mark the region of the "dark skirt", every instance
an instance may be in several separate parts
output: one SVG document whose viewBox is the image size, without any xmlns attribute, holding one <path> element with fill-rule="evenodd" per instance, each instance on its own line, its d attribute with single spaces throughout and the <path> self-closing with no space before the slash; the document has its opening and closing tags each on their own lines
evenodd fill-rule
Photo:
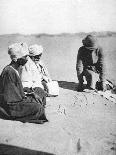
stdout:
<svg viewBox="0 0 116 155">
<path fill-rule="evenodd" d="M 38 102 L 39 101 L 44 107 L 46 104 L 46 98 L 47 94 L 42 88 L 38 87 L 36 87 L 32 89 L 33 88 L 24 87 L 24 92 L 25 92 L 29 95 L 27 96 L 31 96 L 29 94 L 33 92 L 34 93 L 33 96 L 36 100 Z M 31 95 L 32 97 L 32 94 Z"/>
<path fill-rule="evenodd" d="M 1 106 L 0 111 L 1 115 L 3 119 L 15 120 L 23 122 L 37 123 L 41 124 L 48 121 L 47 119 L 46 119 L 44 106 L 42 105 L 41 104 L 38 100 L 38 103 L 32 96 L 28 96 L 28 97 L 19 102 L 12 103 L 6 104 L 5 103 Z"/>
</svg>

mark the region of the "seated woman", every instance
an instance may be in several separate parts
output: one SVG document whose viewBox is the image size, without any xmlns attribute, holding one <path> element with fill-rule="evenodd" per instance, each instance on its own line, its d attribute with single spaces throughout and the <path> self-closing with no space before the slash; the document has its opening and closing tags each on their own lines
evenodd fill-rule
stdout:
<svg viewBox="0 0 116 155">
<path fill-rule="evenodd" d="M 41 102 L 39 98 L 38 100 L 38 95 L 37 95 L 33 92 L 26 95 L 25 95 L 21 81 L 19 75 L 19 71 L 22 65 L 23 67 L 27 61 L 27 55 L 29 54 L 28 49 L 26 44 L 22 43 L 16 43 L 8 47 L 8 54 L 10 55 L 11 59 L 12 60 L 10 64 L 4 68 L 1 74 L 1 80 L 2 80 L 0 93 L 1 91 L 0 100 L 0 106 L 2 110 L 3 114 L 4 112 L 3 118 L 8 119 L 14 120 L 18 120 L 23 122 L 42 123 L 47 121 L 45 114 L 44 106 L 42 104 L 42 100 Z"/>
</svg>

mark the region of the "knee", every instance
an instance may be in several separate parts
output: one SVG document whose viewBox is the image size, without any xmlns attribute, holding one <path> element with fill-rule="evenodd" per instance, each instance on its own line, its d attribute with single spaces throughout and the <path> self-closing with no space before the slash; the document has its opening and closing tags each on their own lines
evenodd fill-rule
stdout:
<svg viewBox="0 0 116 155">
<path fill-rule="evenodd" d="M 96 78 L 96 73 L 95 73 L 92 71 L 87 71 L 85 74 L 86 78 L 89 78 L 87 79 L 92 80 Z"/>
</svg>

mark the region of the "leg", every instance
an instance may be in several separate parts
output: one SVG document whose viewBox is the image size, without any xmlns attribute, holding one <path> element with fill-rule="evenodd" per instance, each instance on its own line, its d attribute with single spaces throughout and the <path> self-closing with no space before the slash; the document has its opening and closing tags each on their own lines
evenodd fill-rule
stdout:
<svg viewBox="0 0 116 155">
<path fill-rule="evenodd" d="M 78 76 L 78 80 L 79 82 L 77 90 L 80 91 L 82 91 L 84 86 L 83 85 L 84 80 L 83 77 L 83 73 L 82 73 Z"/>
<path fill-rule="evenodd" d="M 90 70 L 86 70 L 85 72 L 84 70 L 84 74 L 87 82 L 87 88 L 94 89 L 96 88 L 96 83 L 99 79 L 99 74 L 96 73 Z"/>
<path fill-rule="evenodd" d="M 45 114 L 45 110 L 43 106 L 38 102 L 36 102 L 33 98 L 27 97 L 29 98 L 25 100 L 17 104 L 17 103 L 10 104 L 9 107 L 10 115 L 12 120 L 16 120 L 18 121 L 25 122 L 38 123 L 40 124 L 47 121 Z"/>
<path fill-rule="evenodd" d="M 39 87 L 36 87 L 35 86 L 34 91 L 40 98 L 44 106 L 46 105 L 46 98 L 47 94 L 43 89 Z"/>
</svg>

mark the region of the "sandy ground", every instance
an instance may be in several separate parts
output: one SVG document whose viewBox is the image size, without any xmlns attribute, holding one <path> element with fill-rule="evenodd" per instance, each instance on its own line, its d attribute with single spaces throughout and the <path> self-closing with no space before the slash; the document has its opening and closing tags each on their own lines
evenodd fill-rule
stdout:
<svg viewBox="0 0 116 155">
<path fill-rule="evenodd" d="M 28 155 L 29 154 L 34 155 L 32 154 L 42 155 L 40 154 L 69 155 L 116 155 L 116 104 L 105 99 L 98 95 L 88 93 L 80 92 L 76 92 L 74 86 L 74 82 L 71 88 L 71 83 L 60 82 L 59 85 L 63 88 L 60 88 L 60 94 L 58 97 L 52 98 L 47 103 L 46 110 L 46 114 L 49 122 L 42 125 L 27 123 L 16 122 L 4 120 L 0 119 L 0 152 L 1 155 L 4 153 L 10 155 L 24 154 Z"/>
<path fill-rule="evenodd" d="M 75 69 L 76 57 L 78 48 L 81 44 L 80 38 L 71 37 L 67 38 L 59 37 L 48 37 L 38 38 L 32 37 L 30 40 L 30 37 L 22 37 L 10 36 L 5 37 L 1 36 L 0 39 L 0 47 L 3 51 L 3 55 L 1 55 L 0 69 L 2 69 L 5 64 L 8 64 L 9 60 L 7 53 L 5 53 L 8 45 L 14 42 L 23 40 L 28 43 L 41 43 L 45 48 L 45 52 L 43 57 L 48 67 L 50 73 L 53 79 L 59 81 L 60 93 L 58 97 L 53 97 L 47 102 L 46 111 L 46 115 L 49 121 L 42 125 L 35 124 L 29 123 L 23 123 L 16 121 L 12 121 L 4 120 L 0 119 L 0 155 L 116 155 L 116 103 L 108 101 L 108 100 L 98 95 L 82 92 L 76 92 L 77 83 L 77 79 Z M 116 46 L 115 42 L 116 38 L 100 38 L 100 41 L 102 41 L 105 49 L 110 50 L 110 46 L 108 44 L 113 44 L 113 48 L 111 53 L 106 52 L 107 68 L 112 79 L 115 77 L 115 71 L 116 67 L 112 67 L 112 65 L 116 66 L 115 60 L 115 56 L 112 54 L 115 52 Z M 4 62 L 4 57 L 5 56 L 5 61 Z M 106 40 L 109 39 L 109 42 Z"/>
</svg>

